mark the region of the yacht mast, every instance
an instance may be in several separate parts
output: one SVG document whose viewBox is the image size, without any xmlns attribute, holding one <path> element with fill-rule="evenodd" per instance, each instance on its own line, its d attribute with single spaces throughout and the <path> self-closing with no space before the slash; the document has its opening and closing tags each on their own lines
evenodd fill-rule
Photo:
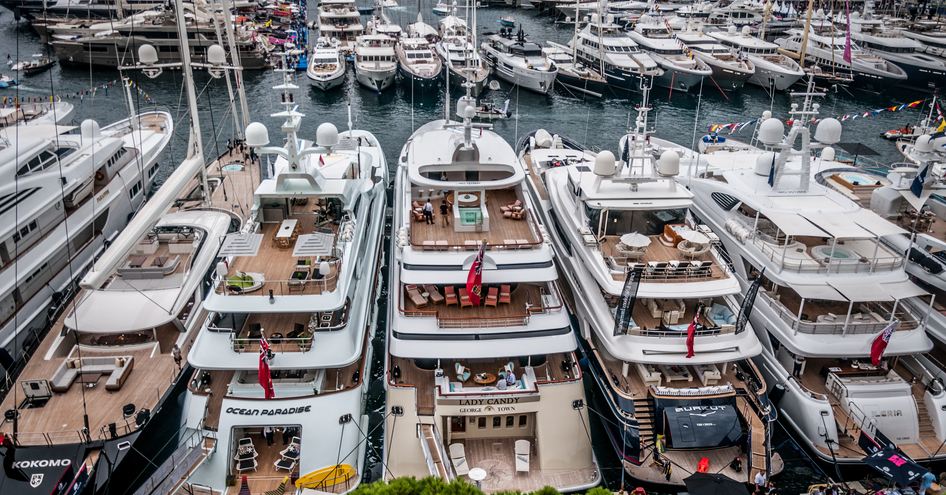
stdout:
<svg viewBox="0 0 946 495">
<path fill-rule="evenodd" d="M 236 105 L 233 85 L 231 81 L 229 73 L 225 73 L 224 77 L 227 89 L 228 98 L 228 102 L 234 122 L 235 132 L 236 137 L 242 136 L 242 130 L 244 126 L 242 123 L 242 119 Z M 220 27 L 221 21 L 216 12 L 210 11 L 211 20 L 218 43 L 224 44 L 224 37 Z M 230 16 L 228 10 L 221 1 L 219 13 L 224 20 Z M 231 47 L 231 61 L 235 61 L 237 57 L 233 57 L 232 45 Z"/>
<path fill-rule="evenodd" d="M 180 44 L 181 64 L 182 73 L 187 91 L 186 91 L 190 116 L 190 131 L 188 157 L 198 158 L 203 165 L 203 147 L 199 119 L 197 99 L 194 87 L 192 65 L 183 4 L 183 0 L 175 0 L 176 13 L 175 17 L 177 25 Z M 202 194 L 204 203 L 209 205 L 210 193 L 206 171 L 206 167 L 200 166 Z"/>
<path fill-rule="evenodd" d="M 805 69 L 805 59 L 809 34 L 810 33 L 812 16 L 813 12 L 814 0 L 809 0 L 806 13 L 806 20 L 805 29 L 802 36 L 801 45 L 799 48 L 798 57 L 798 61 L 801 69 Z"/>
<path fill-rule="evenodd" d="M 240 125 L 238 125 L 238 136 L 242 136 L 243 130 L 249 123 L 249 108 L 242 77 L 242 63 L 236 43 L 236 37 L 233 22 L 231 6 L 235 11 L 235 0 L 230 0 L 230 6 L 226 6 L 226 0 L 221 0 L 222 11 L 224 16 L 224 24 L 230 56 L 230 60 L 233 70 L 233 80 L 239 100 L 240 110 Z"/>
</svg>

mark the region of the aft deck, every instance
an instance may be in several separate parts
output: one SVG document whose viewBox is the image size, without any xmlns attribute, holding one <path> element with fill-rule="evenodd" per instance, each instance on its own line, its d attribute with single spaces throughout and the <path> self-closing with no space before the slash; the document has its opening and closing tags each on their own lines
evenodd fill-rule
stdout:
<svg viewBox="0 0 946 495">
<path fill-rule="evenodd" d="M 535 446 L 531 445 L 529 472 L 525 474 L 516 472 L 515 451 L 515 441 L 521 438 L 487 438 L 485 439 L 468 439 L 458 442 L 463 444 L 470 468 L 483 468 L 487 474 L 486 479 L 481 482 L 481 487 L 485 492 L 508 491 L 532 492 L 548 486 L 563 487 L 578 487 L 594 483 L 599 478 L 596 468 L 572 469 L 540 469 L 541 460 Z M 535 438 L 527 438 L 530 442 L 534 443 Z"/>
<path fill-rule="evenodd" d="M 679 248 L 680 242 L 667 242 L 663 235 L 648 236 L 651 242 L 646 248 L 633 253 L 621 248 L 620 236 L 608 235 L 599 240 L 598 247 L 609 267 L 615 280 L 623 281 L 630 266 L 640 265 L 643 270 L 641 275 L 643 279 L 649 282 L 686 282 L 723 279 L 729 276 L 717 263 L 710 250 L 700 253 L 688 252 Z M 699 263 L 704 265 L 697 269 L 693 263 Z"/>
<path fill-rule="evenodd" d="M 257 469 L 253 470 L 248 470 L 241 473 L 236 470 L 235 452 L 230 453 L 230 468 L 235 475 L 236 485 L 227 489 L 226 494 L 237 495 L 240 491 L 242 475 L 246 475 L 248 485 L 252 494 L 260 494 L 277 488 L 282 482 L 284 478 L 289 477 L 287 488 L 292 487 L 291 481 L 300 475 L 298 465 L 291 471 L 275 468 L 275 462 L 282 458 L 280 452 L 288 447 L 288 442 L 284 444 L 280 431 L 275 432 L 273 445 L 268 445 L 262 432 L 262 428 L 249 428 L 234 432 L 233 438 L 251 438 L 256 454 Z"/>
<path fill-rule="evenodd" d="M 485 198 L 479 198 L 477 193 L 475 201 L 468 202 L 470 208 L 477 208 L 483 200 L 487 211 L 486 216 L 464 223 L 453 215 L 452 210 L 447 214 L 447 224 L 440 214 L 440 205 L 445 200 L 454 205 L 458 195 L 452 192 L 447 194 L 446 198 L 435 198 L 429 199 L 434 209 L 433 224 L 426 224 L 422 214 L 410 214 L 410 242 L 415 248 L 429 250 L 462 249 L 476 250 L 485 238 L 489 249 L 501 248 L 518 249 L 535 247 L 542 242 L 532 212 L 524 207 L 513 216 L 506 216 L 502 208 L 516 203 L 519 199 L 514 189 L 488 190 L 484 192 Z M 428 200 L 428 196 L 417 196 L 411 200 L 421 206 Z"/>
<path fill-rule="evenodd" d="M 561 311 L 562 303 L 557 291 L 552 285 L 541 285 L 521 283 L 484 285 L 481 305 L 477 306 L 463 301 L 462 294 L 466 289 L 462 286 L 443 286 L 430 284 L 422 286 L 403 285 L 399 302 L 399 309 L 402 315 L 410 317 L 436 317 L 441 328 L 516 326 L 527 325 L 531 315 Z M 489 291 L 496 289 L 496 300 L 490 304 Z M 446 287 L 452 287 L 457 301 L 451 299 Z M 509 287 L 508 300 L 504 296 L 503 287 Z"/>
</svg>

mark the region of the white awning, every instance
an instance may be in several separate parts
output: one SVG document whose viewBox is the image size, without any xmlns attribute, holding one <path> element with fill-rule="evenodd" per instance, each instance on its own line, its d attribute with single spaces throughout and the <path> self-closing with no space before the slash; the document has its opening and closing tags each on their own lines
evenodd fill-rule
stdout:
<svg viewBox="0 0 946 495">
<path fill-rule="evenodd" d="M 790 286 L 790 289 L 795 290 L 802 298 L 810 300 L 812 299 L 836 301 L 846 301 L 847 299 L 830 285 L 824 284 L 820 284 L 818 285 L 794 285 Z"/>
<path fill-rule="evenodd" d="M 811 213 L 805 214 L 806 218 L 823 230 L 829 233 L 831 237 L 842 239 L 858 239 L 871 238 L 876 237 L 871 232 L 865 229 L 856 223 L 853 218 L 847 215 L 828 212 L 823 213 Z"/>
<path fill-rule="evenodd" d="M 332 254 L 334 243 L 334 234 L 322 233 L 312 233 L 298 236 L 293 253 L 293 257 L 328 256 Z"/>
<path fill-rule="evenodd" d="M 894 299 L 882 284 L 861 281 L 856 283 L 844 284 L 833 282 L 829 284 L 840 293 L 848 300 L 854 302 L 887 301 L 893 301 Z"/>
<path fill-rule="evenodd" d="M 263 236 L 262 234 L 242 233 L 231 233 L 226 236 L 217 256 L 257 256 Z"/>
<path fill-rule="evenodd" d="M 827 234 L 802 216 L 794 213 L 771 212 L 767 212 L 763 214 L 777 226 L 780 231 L 790 236 L 812 236 L 823 237 Z"/>
<path fill-rule="evenodd" d="M 855 223 L 879 237 L 884 237 L 884 236 L 904 234 L 908 232 L 892 222 L 869 210 L 861 209 L 850 216 Z"/>
<path fill-rule="evenodd" d="M 907 280 L 902 280 L 904 281 L 885 283 L 881 284 L 889 295 L 896 299 L 904 299 L 913 297 L 917 297 L 929 295 L 929 292 L 920 287 L 911 281 Z"/>
</svg>

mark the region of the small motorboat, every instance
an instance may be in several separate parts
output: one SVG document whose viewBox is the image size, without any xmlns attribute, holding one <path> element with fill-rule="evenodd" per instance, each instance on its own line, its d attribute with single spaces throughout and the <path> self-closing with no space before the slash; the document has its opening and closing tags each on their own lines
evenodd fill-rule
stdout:
<svg viewBox="0 0 946 495">
<path fill-rule="evenodd" d="M 893 129 L 881 133 L 881 137 L 894 141 L 904 139 L 913 139 L 919 136 L 922 132 L 917 130 L 917 127 L 907 124 L 903 128 Z"/>
<path fill-rule="evenodd" d="M 441 1 L 436 4 L 432 9 L 433 14 L 443 17 L 448 15 L 451 13 L 452 9 L 451 5 Z"/>
<path fill-rule="evenodd" d="M 504 27 L 511 28 L 515 27 L 516 23 L 515 18 L 511 16 L 504 16 L 497 20 L 500 25 Z"/>
<path fill-rule="evenodd" d="M 11 68 L 15 71 L 24 73 L 27 76 L 31 76 L 43 72 L 52 67 L 56 61 L 44 55 L 36 54 L 29 60 L 16 63 Z"/>
<path fill-rule="evenodd" d="M 0 89 L 8 88 L 12 86 L 16 86 L 18 83 L 17 81 L 5 75 L 0 75 Z"/>
<path fill-rule="evenodd" d="M 385 8 L 394 8 L 399 7 L 399 5 L 396 0 L 381 0 L 381 5 Z"/>
<path fill-rule="evenodd" d="M 511 117 L 511 113 L 509 111 L 509 106 L 510 100 L 506 99 L 502 107 L 497 106 L 490 102 L 485 102 L 477 106 L 476 109 L 475 119 L 484 120 L 494 120 L 505 119 Z"/>
</svg>

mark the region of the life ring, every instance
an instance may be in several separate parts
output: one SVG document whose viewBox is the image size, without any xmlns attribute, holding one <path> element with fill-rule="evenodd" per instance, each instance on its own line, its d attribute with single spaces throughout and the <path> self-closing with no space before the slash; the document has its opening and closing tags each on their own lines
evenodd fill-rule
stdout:
<svg viewBox="0 0 946 495">
<path fill-rule="evenodd" d="M 100 182 L 104 180 L 105 179 L 105 175 L 103 171 L 100 170 L 95 173 L 94 177 L 96 182 Z"/>
</svg>

